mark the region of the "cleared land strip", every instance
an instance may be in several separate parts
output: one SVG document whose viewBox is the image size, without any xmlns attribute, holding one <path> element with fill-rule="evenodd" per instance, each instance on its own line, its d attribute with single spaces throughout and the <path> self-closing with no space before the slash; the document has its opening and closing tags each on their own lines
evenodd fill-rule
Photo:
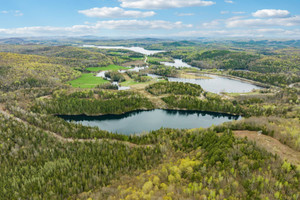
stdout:
<svg viewBox="0 0 300 200">
<path fill-rule="evenodd" d="M 154 146 L 152 145 L 140 145 L 132 143 L 125 141 L 118 140 L 114 139 L 79 139 L 67 138 L 63 137 L 59 134 L 52 132 L 48 130 L 43 129 L 39 127 L 37 127 L 21 119 L 11 115 L 11 114 L 7 112 L 0 106 L 0 114 L 3 114 L 5 117 L 14 119 L 15 120 L 22 123 L 26 124 L 30 126 L 33 126 L 38 129 L 45 132 L 50 135 L 54 137 L 58 140 L 64 143 L 68 143 L 81 142 L 81 143 L 88 142 L 100 142 L 98 143 L 104 142 L 117 143 L 121 143 L 125 145 L 127 145 L 132 148 L 135 147 L 142 147 L 146 148 L 148 147 L 152 148 Z"/>
<path fill-rule="evenodd" d="M 242 131 L 234 131 L 234 136 L 242 138 L 247 137 L 249 141 L 255 141 L 258 146 L 263 148 L 269 152 L 275 154 L 276 154 L 283 160 L 285 160 L 295 165 L 300 165 L 300 152 L 296 151 L 285 145 L 281 143 L 277 140 L 269 136 L 260 134 L 258 132 L 254 131 L 244 131 L 240 130 Z"/>
<path fill-rule="evenodd" d="M 135 92 L 137 92 L 143 95 L 143 96 L 148 98 L 153 104 L 156 108 L 160 108 L 162 109 L 167 108 L 167 104 L 160 98 L 163 96 L 155 96 L 151 94 L 145 90 L 146 86 L 150 84 L 138 84 L 136 85 L 131 86 L 132 90 Z M 154 83 L 156 82 L 151 82 Z"/>
</svg>

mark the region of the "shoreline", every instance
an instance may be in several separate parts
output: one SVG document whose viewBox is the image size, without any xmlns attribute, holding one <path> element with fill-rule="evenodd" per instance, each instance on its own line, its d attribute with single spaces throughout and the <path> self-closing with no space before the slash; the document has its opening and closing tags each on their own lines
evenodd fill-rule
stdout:
<svg viewBox="0 0 300 200">
<path fill-rule="evenodd" d="M 91 117 L 95 117 L 112 116 L 119 116 L 129 114 L 135 112 L 151 111 L 156 110 L 176 111 L 180 111 L 197 112 L 203 112 L 207 113 L 225 115 L 239 117 L 244 117 L 240 114 L 232 113 L 221 112 L 215 111 L 195 110 L 193 110 L 182 108 L 167 108 L 155 107 L 157 108 L 149 109 L 140 109 L 124 112 L 115 114 L 111 113 L 105 114 L 99 113 L 101 114 L 88 114 L 84 113 L 78 114 L 50 114 L 50 115 L 58 117 L 68 116 L 72 116 L 76 117 L 77 116 Z"/>
<path fill-rule="evenodd" d="M 197 73 L 206 74 L 214 75 L 218 76 L 223 77 L 234 80 L 238 80 L 243 82 L 250 83 L 254 85 L 259 87 L 263 87 L 262 89 L 276 88 L 280 88 L 279 87 L 263 83 L 248 79 L 247 79 L 240 77 L 230 75 L 226 74 L 220 74 L 212 72 L 199 72 Z"/>
</svg>

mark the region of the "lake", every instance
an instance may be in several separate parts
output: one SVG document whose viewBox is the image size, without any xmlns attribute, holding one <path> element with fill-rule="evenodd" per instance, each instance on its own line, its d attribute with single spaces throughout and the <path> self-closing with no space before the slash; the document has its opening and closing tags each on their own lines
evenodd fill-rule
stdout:
<svg viewBox="0 0 300 200">
<path fill-rule="evenodd" d="M 225 77 L 213 75 L 205 75 L 207 76 L 211 78 L 212 79 L 194 79 L 174 78 L 169 78 L 169 81 L 178 82 L 184 82 L 193 83 L 199 85 L 205 90 L 213 93 L 217 93 L 218 94 L 222 92 L 233 93 L 245 93 L 250 92 L 254 89 L 262 89 L 262 88 L 253 84 L 247 82 L 239 81 L 241 80 L 230 79 Z"/>
<path fill-rule="evenodd" d="M 250 92 L 254 89 L 263 89 L 260 87 L 250 83 L 224 77 L 215 75 L 204 74 L 204 76 L 207 76 L 211 79 L 197 79 L 177 78 L 169 77 L 168 80 L 172 82 L 178 82 L 191 83 L 199 85 L 206 91 L 207 91 L 218 94 L 222 92 L 233 93 L 245 93 Z M 160 76 L 152 74 L 148 74 L 148 76 L 155 78 L 160 77 Z"/>
<path fill-rule="evenodd" d="M 153 50 L 147 50 L 141 47 L 132 47 L 116 46 L 103 46 L 87 45 L 83 45 L 83 47 L 92 47 L 102 49 L 119 49 L 128 50 L 143 54 L 148 56 L 151 55 L 162 52 L 166 52 L 165 51 Z"/>
<path fill-rule="evenodd" d="M 174 59 L 174 62 L 160 62 L 160 63 L 165 65 L 167 66 L 171 66 L 177 68 L 183 67 L 190 68 L 197 68 L 195 67 L 194 67 L 185 62 L 182 61 L 182 59 Z M 198 67 L 197 69 L 199 69 Z"/>
<path fill-rule="evenodd" d="M 162 127 L 169 128 L 183 129 L 198 128 L 202 127 L 205 128 L 209 127 L 213 125 L 218 125 L 228 121 L 237 120 L 241 118 L 240 116 L 236 116 L 227 114 L 214 113 L 210 112 L 192 111 L 182 111 L 168 110 L 157 109 L 149 111 L 136 111 L 124 114 L 118 115 L 87 116 L 83 115 L 73 116 L 58 116 L 68 121 L 73 121 L 88 126 L 95 126 L 100 128 L 100 129 L 127 135 L 138 133 L 146 132 L 159 129 Z"/>
</svg>

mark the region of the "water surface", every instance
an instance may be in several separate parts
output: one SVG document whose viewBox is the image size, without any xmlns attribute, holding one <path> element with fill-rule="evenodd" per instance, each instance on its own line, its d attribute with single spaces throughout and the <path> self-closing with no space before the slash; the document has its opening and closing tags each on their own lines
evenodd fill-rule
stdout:
<svg viewBox="0 0 300 200">
<path fill-rule="evenodd" d="M 174 78 L 169 78 L 169 81 L 185 82 L 197 84 L 201 86 L 204 90 L 214 93 L 219 93 L 223 92 L 232 93 L 245 93 L 250 92 L 254 89 L 261 89 L 261 87 L 255 85 L 250 83 L 241 81 L 239 80 L 231 79 L 224 77 L 213 75 L 206 75 L 212 79 L 194 79 Z"/>
<path fill-rule="evenodd" d="M 120 49 L 133 51 L 139 53 L 146 55 L 151 55 L 162 52 L 166 52 L 165 51 L 153 50 L 147 50 L 141 47 L 132 47 L 116 46 L 103 46 L 87 45 L 83 45 L 83 47 L 93 47 L 101 49 Z"/>
<path fill-rule="evenodd" d="M 120 86 L 118 82 L 113 82 L 111 83 L 118 86 L 118 90 L 129 90 L 130 88 L 131 87 L 124 86 Z M 110 80 L 112 80 L 110 78 L 106 77 L 105 77 L 105 73 L 109 71 L 102 71 L 98 73 L 97 73 L 96 77 L 107 78 L 105 79 Z"/>
<path fill-rule="evenodd" d="M 174 62 L 160 62 L 160 63 L 165 65 L 167 66 L 171 66 L 177 68 L 185 67 L 188 68 L 193 68 L 193 66 L 192 66 L 187 63 L 182 61 L 182 59 L 174 59 Z M 197 69 L 199 69 L 198 67 Z"/>
<path fill-rule="evenodd" d="M 199 85 L 205 90 L 213 93 L 217 93 L 218 94 L 222 92 L 233 93 L 245 93 L 250 92 L 255 89 L 263 89 L 260 87 L 250 83 L 228 78 L 215 75 L 204 74 L 204 76 L 207 76 L 211 79 L 196 79 L 178 78 L 174 78 L 172 77 L 168 78 L 169 81 L 174 82 L 178 82 L 191 83 Z M 157 75 L 152 74 L 148 74 L 148 76 L 155 78 L 162 77 Z"/>
<path fill-rule="evenodd" d="M 128 135 L 136 133 L 148 132 L 148 131 L 160 129 L 161 127 L 170 128 L 177 128 L 181 129 L 198 128 L 202 127 L 205 128 L 212 126 L 213 124 L 216 125 L 226 122 L 240 119 L 240 116 L 236 116 L 227 114 L 214 113 L 210 112 L 192 111 L 182 111 L 166 110 L 157 109 L 149 111 L 136 111 L 120 115 L 87 116 L 83 115 L 75 116 L 59 116 L 68 121 L 74 121 L 74 122 L 89 126 L 96 126 L 103 130 Z"/>
<path fill-rule="evenodd" d="M 245 93 L 250 92 L 255 89 L 261 89 L 261 87 L 255 85 L 250 83 L 241 81 L 239 80 L 231 79 L 215 75 L 205 75 L 210 77 L 210 79 L 196 79 L 174 78 L 169 78 L 169 81 L 178 82 L 184 82 L 196 84 L 200 85 L 204 90 L 215 93 L 227 92 L 228 93 Z M 104 46 L 86 45 L 82 45 L 85 47 L 93 47 L 105 49 L 124 49 L 129 50 L 147 55 L 151 55 L 156 53 L 165 52 L 163 51 L 159 51 L 147 50 L 143 48 L 139 47 L 134 47 L 112 46 Z M 179 59 L 174 59 L 174 63 L 170 62 L 161 62 L 168 66 L 173 66 L 177 68 L 182 67 L 186 67 L 190 68 L 194 67 Z M 99 77 L 104 77 L 105 72 L 101 72 L 96 75 Z M 138 71 L 144 68 L 135 68 L 131 71 Z M 129 89 L 128 87 L 122 89 Z M 154 76 L 150 74 L 149 76 Z"/>
</svg>

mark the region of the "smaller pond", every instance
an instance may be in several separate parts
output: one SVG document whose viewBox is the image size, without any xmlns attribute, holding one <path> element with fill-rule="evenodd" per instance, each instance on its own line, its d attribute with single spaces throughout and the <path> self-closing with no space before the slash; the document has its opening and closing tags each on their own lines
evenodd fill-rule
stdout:
<svg viewBox="0 0 300 200">
<path fill-rule="evenodd" d="M 117 85 L 118 86 L 118 90 L 130 90 L 131 88 L 127 86 L 120 86 L 118 82 L 114 82 L 111 84 Z"/>
<path fill-rule="evenodd" d="M 98 73 L 97 73 L 96 77 L 106 78 L 105 77 L 105 73 L 109 71 L 102 71 Z"/>
<path fill-rule="evenodd" d="M 141 47 L 132 47 L 116 46 L 103 46 L 87 45 L 83 45 L 83 47 L 93 47 L 101 49 L 120 49 L 133 51 L 139 53 L 146 55 L 151 55 L 162 52 L 166 52 L 165 51 L 151 50 L 147 50 Z"/>
<path fill-rule="evenodd" d="M 163 64 L 167 66 L 171 66 L 177 68 L 185 67 L 189 68 L 193 68 L 194 67 L 190 65 L 185 62 L 182 61 L 182 59 L 174 59 L 174 62 L 161 62 L 159 63 Z"/>
<path fill-rule="evenodd" d="M 143 66 L 145 67 L 139 67 L 129 68 L 126 70 L 117 70 L 121 73 L 126 73 L 126 71 L 137 72 L 141 71 L 142 70 L 148 68 L 148 66 Z"/>
<path fill-rule="evenodd" d="M 129 90 L 130 88 L 131 87 L 124 86 L 120 86 L 118 82 L 113 82 L 111 83 L 118 86 L 118 90 Z M 109 71 L 102 71 L 98 73 L 97 73 L 96 77 L 107 78 L 105 79 L 110 80 L 112 80 L 110 78 L 106 77 L 105 77 L 105 73 Z"/>
<path fill-rule="evenodd" d="M 74 116 L 58 116 L 68 121 L 73 121 L 88 126 L 96 126 L 103 130 L 106 130 L 114 133 L 116 132 L 122 134 L 128 135 L 136 133 L 148 132 L 148 131 L 160 129 L 161 127 L 170 128 L 183 129 L 198 128 L 202 127 L 205 128 L 209 127 L 213 125 L 218 125 L 228 121 L 237 120 L 241 118 L 240 116 L 236 116 L 227 114 L 214 113 L 210 112 L 192 111 L 184 111 L 166 110 L 157 109 L 149 111 L 136 111 L 124 114 L 118 115 L 89 116 L 82 115 Z"/>
</svg>

